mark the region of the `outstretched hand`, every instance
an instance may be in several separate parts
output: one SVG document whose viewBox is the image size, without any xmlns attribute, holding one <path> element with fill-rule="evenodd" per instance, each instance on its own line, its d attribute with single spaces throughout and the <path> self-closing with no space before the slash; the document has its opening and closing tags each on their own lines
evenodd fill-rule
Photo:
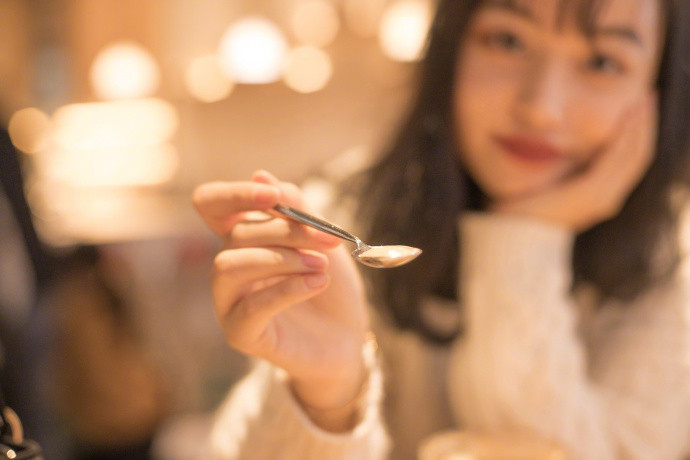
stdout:
<svg viewBox="0 0 690 460">
<path fill-rule="evenodd" d="M 223 240 L 223 248 L 216 257 L 213 276 L 213 291 L 216 314 L 229 344 L 243 353 L 270 361 L 287 372 L 297 397 L 308 407 L 324 409 L 343 406 L 358 394 L 364 378 L 364 367 L 361 351 L 369 325 L 362 281 L 348 253 L 337 238 L 280 217 L 270 211 L 278 201 L 299 208 L 304 206 L 300 191 L 296 186 L 282 182 L 266 172 L 260 170 L 249 182 L 214 182 L 201 185 L 194 192 L 194 203 L 203 220 Z"/>
<path fill-rule="evenodd" d="M 579 232 L 586 230 L 603 221 L 613 217 L 619 212 L 629 195 L 644 175 L 652 161 L 657 133 L 657 103 L 655 95 L 648 94 L 623 116 L 617 133 L 610 143 L 602 148 L 584 169 L 555 185 L 525 197 L 514 200 L 493 203 L 491 209 L 498 212 L 534 217 L 565 226 Z"/>
</svg>

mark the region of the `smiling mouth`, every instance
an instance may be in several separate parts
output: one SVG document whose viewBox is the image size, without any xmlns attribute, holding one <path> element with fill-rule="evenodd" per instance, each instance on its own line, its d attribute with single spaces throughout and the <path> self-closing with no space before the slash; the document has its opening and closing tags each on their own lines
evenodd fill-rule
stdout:
<svg viewBox="0 0 690 460">
<path fill-rule="evenodd" d="M 521 161 L 534 164 L 547 164 L 561 159 L 565 156 L 557 147 L 547 142 L 538 139 L 520 136 L 494 136 L 494 141 L 507 153 L 512 157 Z"/>
</svg>

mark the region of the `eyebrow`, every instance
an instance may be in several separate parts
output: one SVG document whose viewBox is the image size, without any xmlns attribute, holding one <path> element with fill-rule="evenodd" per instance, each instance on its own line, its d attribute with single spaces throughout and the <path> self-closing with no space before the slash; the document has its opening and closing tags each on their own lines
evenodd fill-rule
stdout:
<svg viewBox="0 0 690 460">
<path fill-rule="evenodd" d="M 536 22 L 538 21 L 531 10 L 520 5 L 514 0 L 485 0 L 482 5 L 485 7 L 495 8 L 508 11 L 531 21 Z"/>
<path fill-rule="evenodd" d="M 594 25 L 590 30 L 586 31 L 587 35 L 602 37 L 620 38 L 640 47 L 644 47 L 644 43 L 639 34 L 632 27 L 624 26 L 598 26 Z M 518 1 L 512 0 L 484 0 L 484 7 L 500 9 L 517 15 L 532 22 L 538 23 L 538 20 L 530 9 L 520 5 Z"/>
<path fill-rule="evenodd" d="M 643 41 L 638 33 L 632 28 L 624 26 L 597 27 L 595 26 L 592 30 L 591 34 L 594 36 L 600 36 L 619 38 L 628 41 L 637 46 L 644 47 Z"/>
</svg>

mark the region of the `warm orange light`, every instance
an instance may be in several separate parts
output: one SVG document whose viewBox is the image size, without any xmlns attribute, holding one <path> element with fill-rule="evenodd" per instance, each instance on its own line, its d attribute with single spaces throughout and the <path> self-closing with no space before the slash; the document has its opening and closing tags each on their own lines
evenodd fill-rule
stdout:
<svg viewBox="0 0 690 460">
<path fill-rule="evenodd" d="M 219 101 L 227 97 L 231 92 L 234 87 L 234 83 L 223 74 L 216 56 L 205 56 L 194 59 L 189 65 L 185 74 L 185 82 L 188 92 L 195 98 L 200 101 L 209 103 Z"/>
<path fill-rule="evenodd" d="M 176 151 L 170 143 L 163 144 L 123 147 L 95 148 L 88 151 L 79 150 L 57 149 L 42 163 L 48 172 L 49 177 L 58 183 L 72 187 L 116 187 L 163 184 L 172 178 L 178 167 L 178 160 Z"/>
<path fill-rule="evenodd" d="M 291 23 L 292 31 L 298 41 L 306 45 L 310 45 L 320 47 L 326 46 L 333 42 L 339 30 L 340 24 L 337 12 L 332 4 L 325 0 L 310 0 L 302 2 L 298 5 L 291 19 Z"/>
<path fill-rule="evenodd" d="M 388 0 L 344 0 L 344 14 L 346 23 L 349 29 L 356 34 L 364 38 L 368 38 L 375 37 L 377 33 L 380 19 Z"/>
<path fill-rule="evenodd" d="M 381 20 L 379 32 L 379 42 L 384 53 L 390 58 L 398 61 L 409 62 L 418 60 L 423 53 L 426 42 L 426 37 L 431 21 L 431 14 L 430 7 L 425 0 L 403 0 L 392 4 L 386 9 Z"/>
<path fill-rule="evenodd" d="M 149 99 L 73 104 L 58 108 L 53 116 L 54 130 L 54 139 L 59 147 L 70 149 L 106 148 L 159 143 L 170 139 L 176 130 L 178 125 L 177 112 L 171 104 L 161 99 L 149 98 Z"/>
<path fill-rule="evenodd" d="M 31 107 L 19 110 L 12 115 L 9 122 L 8 131 L 11 139 L 16 148 L 26 153 L 36 153 L 45 149 L 48 145 L 49 140 L 50 122 L 48 115 L 39 109 Z"/>
<path fill-rule="evenodd" d="M 296 91 L 303 93 L 309 93 L 317 91 L 325 87 L 332 75 L 333 71 L 330 58 L 327 53 L 317 48 L 305 46 L 294 49 L 289 54 L 288 59 L 288 63 L 284 77 L 284 80 L 287 86 Z"/>
<path fill-rule="evenodd" d="M 38 173 L 42 178 L 71 187 L 98 186 L 121 186 L 161 184 L 171 179 L 177 168 L 177 156 L 170 142 L 176 130 L 178 122 L 176 110 L 168 103 L 159 99 L 143 99 L 93 103 L 74 104 L 58 108 L 53 117 L 53 140 L 51 149 L 36 156 Z"/>
<path fill-rule="evenodd" d="M 90 70 L 90 79 L 95 93 L 99 98 L 107 100 L 145 97 L 153 95 L 159 86 L 160 74 L 157 63 L 148 51 L 136 43 L 124 41 L 112 44 L 99 52 L 94 61 Z"/>
<path fill-rule="evenodd" d="M 268 20 L 260 17 L 248 17 L 238 21 L 230 26 L 221 38 L 218 54 L 220 64 L 223 71 L 233 82 L 251 84 L 261 84 L 275 82 L 282 77 L 287 46 L 286 41 L 281 31 L 275 24 Z"/>
</svg>

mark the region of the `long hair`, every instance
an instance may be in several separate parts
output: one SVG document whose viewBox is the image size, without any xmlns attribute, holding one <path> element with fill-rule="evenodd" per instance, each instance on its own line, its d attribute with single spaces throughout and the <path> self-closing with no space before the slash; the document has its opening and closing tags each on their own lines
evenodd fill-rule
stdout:
<svg viewBox="0 0 690 460">
<path fill-rule="evenodd" d="M 392 270 L 371 271 L 374 303 L 401 328 L 413 330 L 433 342 L 442 343 L 452 340 L 460 331 L 445 336 L 426 324 L 420 310 L 420 300 L 430 295 L 458 299 L 458 259 L 459 249 L 457 219 L 463 212 L 481 209 L 485 197 L 458 161 L 456 135 L 453 131 L 452 101 L 454 76 L 461 40 L 471 16 L 482 0 L 441 0 L 429 34 L 427 52 L 419 68 L 417 92 L 408 114 L 386 152 L 370 169 L 350 183 L 350 187 L 368 198 L 360 201 L 357 217 L 368 226 L 365 230 L 368 241 L 407 244 L 422 248 L 424 252 L 421 259 L 412 264 Z M 646 174 L 615 217 L 576 236 L 572 263 L 575 283 L 587 282 L 595 285 L 604 298 L 631 299 L 655 283 L 671 275 L 679 260 L 677 229 L 679 209 L 670 198 L 674 188 L 684 177 L 690 127 L 690 39 L 686 25 L 690 23 L 690 0 L 660 0 L 666 22 L 666 38 L 658 75 L 659 106 L 660 114 L 655 159 Z M 578 19 L 585 30 L 604 0 L 581 0 Z"/>
</svg>

